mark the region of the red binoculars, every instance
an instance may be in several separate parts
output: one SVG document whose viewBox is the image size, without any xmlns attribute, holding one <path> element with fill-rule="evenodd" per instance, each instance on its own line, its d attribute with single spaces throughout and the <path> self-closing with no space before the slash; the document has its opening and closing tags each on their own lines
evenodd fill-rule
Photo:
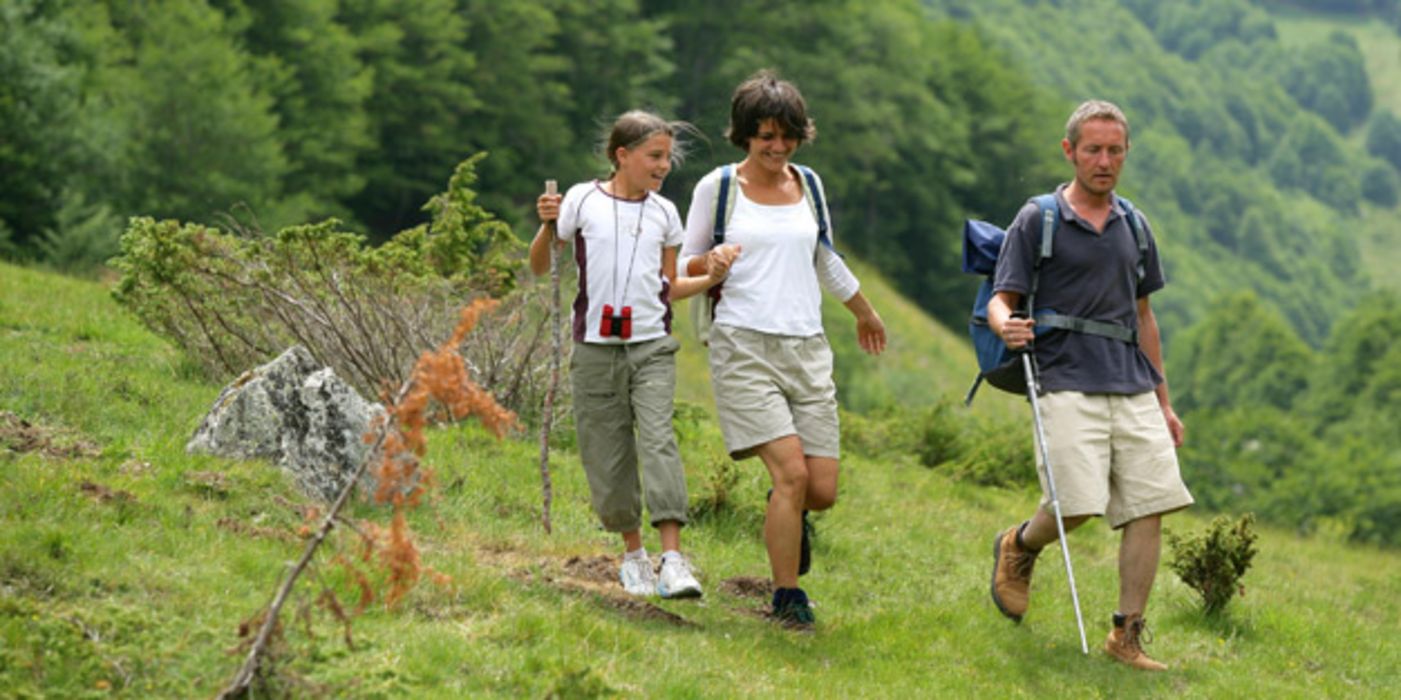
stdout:
<svg viewBox="0 0 1401 700">
<path fill-rule="evenodd" d="M 621 313 L 614 315 L 614 306 L 606 304 L 603 307 L 599 333 L 600 337 L 616 337 L 625 340 L 630 338 L 632 329 L 632 306 L 621 306 Z"/>
</svg>

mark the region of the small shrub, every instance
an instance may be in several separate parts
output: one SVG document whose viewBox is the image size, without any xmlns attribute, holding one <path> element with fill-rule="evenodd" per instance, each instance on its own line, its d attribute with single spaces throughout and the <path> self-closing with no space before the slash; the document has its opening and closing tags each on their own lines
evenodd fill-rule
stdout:
<svg viewBox="0 0 1401 700">
<path fill-rule="evenodd" d="M 916 451 L 921 463 L 927 467 L 934 467 L 957 459 L 963 455 L 965 451 L 963 436 L 967 428 L 966 424 L 945 399 L 923 412 L 918 425 Z"/>
<path fill-rule="evenodd" d="M 1227 515 L 1215 518 L 1204 533 L 1183 538 L 1168 532 L 1167 539 L 1172 551 L 1170 565 L 1182 581 L 1199 593 L 1202 599 L 1204 611 L 1208 614 L 1218 614 L 1237 592 L 1244 596 L 1244 587 L 1239 581 L 1249 568 L 1257 550 L 1253 547 L 1257 537 L 1250 529 L 1255 517 L 1249 512 L 1233 522 Z"/>
<path fill-rule="evenodd" d="M 857 413 L 841 409 L 840 417 L 841 443 L 844 451 L 875 457 L 898 453 L 912 454 L 916 452 L 918 427 L 921 421 L 922 414 L 912 415 L 887 411 L 876 413 Z"/>
<path fill-rule="evenodd" d="M 507 225 L 476 204 L 473 185 L 478 155 L 459 164 L 446 189 L 424 207 L 433 214 L 431 223 L 403 231 L 381 246 L 369 247 L 363 236 L 342 230 L 338 221 L 286 227 L 274 235 L 228 233 L 194 224 L 134 217 L 121 241 L 121 255 L 111 263 L 122 274 L 113 296 L 153 331 L 173 341 L 209 374 L 218 378 L 233 376 L 299 343 L 369 397 L 405 382 L 415 361 L 452 330 L 463 302 L 483 295 L 505 299 L 481 326 L 464 356 L 482 386 L 495 393 L 509 409 L 538 407 L 548 373 L 550 333 L 541 286 L 518 288 L 515 277 L 521 245 Z"/>
<path fill-rule="evenodd" d="M 956 478 L 985 486 L 1009 487 L 1036 484 L 1038 480 L 1033 441 L 1029 430 L 1010 422 L 990 422 L 973 427 L 973 436 L 965 453 L 951 465 L 951 471 Z"/>
<path fill-rule="evenodd" d="M 706 463 L 700 479 L 701 487 L 692 497 L 689 509 L 693 517 L 699 519 L 724 513 L 733 508 L 732 496 L 741 481 L 741 470 L 738 464 L 726 455 L 715 454 Z"/>
</svg>

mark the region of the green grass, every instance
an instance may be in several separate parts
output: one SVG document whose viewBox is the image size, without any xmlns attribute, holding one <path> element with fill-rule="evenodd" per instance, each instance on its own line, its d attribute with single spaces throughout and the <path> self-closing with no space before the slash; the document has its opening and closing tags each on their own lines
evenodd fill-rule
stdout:
<svg viewBox="0 0 1401 700">
<path fill-rule="evenodd" d="M 497 441 L 472 425 L 435 430 L 428 455 L 439 485 L 429 503 L 411 516 L 427 565 L 452 577 L 448 585 L 422 584 L 395 610 L 373 605 L 354 621 L 352 648 L 329 615 L 312 615 L 309 632 L 291 604 L 281 666 L 291 695 L 346 697 L 1218 697 L 1395 697 L 1401 689 L 1401 556 L 1264 529 L 1246 592 L 1221 620 L 1202 619 L 1190 592 L 1163 567 L 1150 612 L 1155 654 L 1175 667 L 1160 676 L 1131 672 L 1097 654 L 1115 599 L 1115 536 L 1097 523 L 1070 538 L 1093 653 L 1081 657 L 1060 558 L 1047 556 L 1038 568 L 1031 613 L 1020 627 L 999 618 L 986 594 L 992 534 L 1029 512 L 1036 498 L 1030 491 L 979 488 L 922 467 L 908 454 L 848 455 L 843 464 L 841 504 L 817 520 L 814 573 L 803 581 L 818 604 L 819 630 L 806 636 L 777 629 L 754 614 L 763 601 L 720 591 L 723 580 L 768 575 L 759 531 L 765 479 L 757 462 L 743 462 L 727 482 L 714 425 L 702 416 L 683 422 L 681 432 L 693 502 L 724 501 L 684 533 L 708 591 L 704 599 L 630 608 L 568 560 L 616 554 L 616 539 L 596 529 L 576 455 L 556 451 L 554 535 L 539 528 L 536 448 L 530 438 Z M 0 453 L 0 687 L 6 697 L 209 697 L 231 677 L 239 662 L 236 628 L 263 605 L 300 544 L 283 537 L 301 522 L 290 483 L 268 464 L 186 456 L 182 445 L 220 388 L 189 373 L 179 356 L 120 312 L 97 285 L 0 265 L 0 410 L 102 445 L 97 456 L 66 460 Z M 322 564 L 320 583 L 352 592 L 337 566 Z M 963 377 L 929 377 L 929 393 L 962 389 Z M 82 489 L 84 480 L 130 496 L 101 501 Z M 1204 516 L 1171 517 L 1169 528 L 1199 529 Z M 384 511 L 359 504 L 355 517 L 384 520 Z M 222 473 L 225 484 L 212 488 L 196 472 Z M 655 608 L 680 616 L 685 626 L 659 619 Z M 344 539 L 332 551 L 353 553 L 353 541 Z"/>
</svg>

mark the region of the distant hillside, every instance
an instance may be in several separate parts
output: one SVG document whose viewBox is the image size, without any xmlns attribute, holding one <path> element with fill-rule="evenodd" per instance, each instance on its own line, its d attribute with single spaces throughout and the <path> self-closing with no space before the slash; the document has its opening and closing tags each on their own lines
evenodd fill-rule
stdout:
<svg viewBox="0 0 1401 700">
<path fill-rule="evenodd" d="M 1289 7 L 1272 13 L 1281 40 L 1286 46 L 1299 47 L 1322 41 L 1335 32 L 1343 32 L 1357 41 L 1366 61 L 1367 72 L 1375 102 L 1373 110 L 1386 110 L 1401 116 L 1401 37 L 1392 24 L 1376 18 L 1308 11 Z M 1401 290 L 1401 276 L 1395 272 L 1401 265 L 1401 235 L 1396 224 L 1398 213 L 1394 208 L 1367 207 L 1359 232 L 1362 260 L 1372 280 L 1380 286 Z M 1362 143 L 1366 131 L 1358 128 L 1352 135 L 1352 142 Z"/>
</svg>

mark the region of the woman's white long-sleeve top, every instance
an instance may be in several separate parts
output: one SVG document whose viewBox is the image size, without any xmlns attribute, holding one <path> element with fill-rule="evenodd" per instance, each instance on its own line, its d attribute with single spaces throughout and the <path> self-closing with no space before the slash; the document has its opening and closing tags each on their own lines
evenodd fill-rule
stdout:
<svg viewBox="0 0 1401 700">
<path fill-rule="evenodd" d="M 715 323 L 780 335 L 806 337 L 822 334 L 821 292 L 824 288 L 844 303 L 859 291 L 859 282 L 838 254 L 818 242 L 818 224 L 806 198 L 789 205 L 762 205 L 747 199 L 737 178 L 732 182 L 731 195 L 736 200 L 725 231 L 724 244 L 737 244 L 742 248 L 723 284 L 720 300 L 716 307 Z M 704 254 L 712 246 L 720 172 L 718 168 L 702 178 L 695 187 L 689 209 L 681 258 L 682 266 L 693 256 Z M 831 221 L 830 213 L 824 212 L 827 222 Z M 833 236 L 829 222 L 828 237 Z"/>
</svg>

